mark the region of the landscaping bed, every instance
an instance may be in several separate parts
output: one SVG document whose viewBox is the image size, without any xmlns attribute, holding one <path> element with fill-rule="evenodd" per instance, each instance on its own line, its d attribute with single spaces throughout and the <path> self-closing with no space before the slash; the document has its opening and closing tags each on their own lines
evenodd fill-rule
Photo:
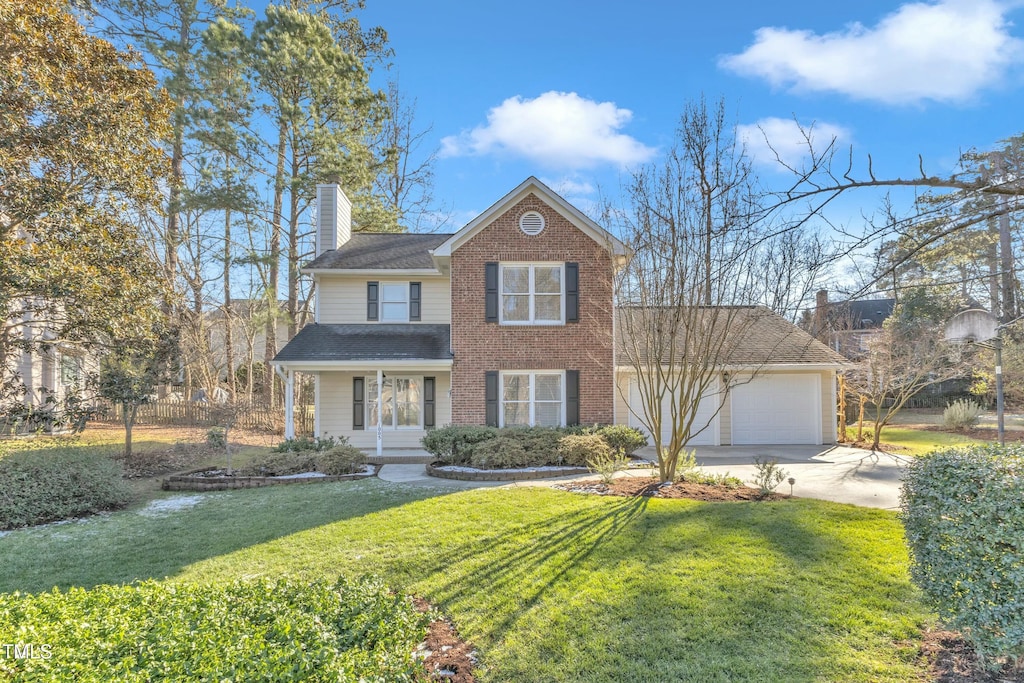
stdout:
<svg viewBox="0 0 1024 683">
<path fill-rule="evenodd" d="M 426 472 L 430 476 L 452 480 L 471 481 L 519 481 L 543 479 L 564 476 L 571 476 L 590 473 L 589 469 L 585 467 L 555 466 L 547 466 L 520 468 L 492 469 L 481 469 L 465 466 L 448 465 L 440 461 L 436 461 L 426 465 Z"/>
<path fill-rule="evenodd" d="M 655 477 L 624 477 L 615 479 L 609 484 L 594 481 L 570 482 L 554 486 L 554 488 L 573 492 L 628 497 L 636 496 L 675 499 L 689 499 L 712 502 L 734 501 L 781 500 L 790 497 L 776 493 L 771 493 L 766 496 L 758 489 L 744 486 L 734 487 L 683 481 L 663 485 Z"/>
<path fill-rule="evenodd" d="M 165 490 L 181 490 L 202 491 L 256 488 L 265 486 L 353 480 L 376 476 L 379 466 L 375 465 L 365 465 L 363 471 L 354 473 L 338 475 L 329 475 L 318 472 L 307 472 L 278 476 L 249 476 L 229 474 L 224 470 L 217 469 L 213 470 L 206 468 L 179 475 L 173 475 L 165 479 L 161 487 Z"/>
</svg>

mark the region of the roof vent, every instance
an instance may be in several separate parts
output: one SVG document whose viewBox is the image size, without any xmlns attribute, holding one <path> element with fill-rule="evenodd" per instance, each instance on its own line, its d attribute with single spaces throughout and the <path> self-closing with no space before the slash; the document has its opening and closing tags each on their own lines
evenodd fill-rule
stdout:
<svg viewBox="0 0 1024 683">
<path fill-rule="evenodd" d="M 531 211 L 523 214 L 520 218 L 519 223 L 520 230 L 527 235 L 534 236 L 540 233 L 545 228 L 545 222 L 543 216 L 539 213 L 535 211 Z"/>
</svg>

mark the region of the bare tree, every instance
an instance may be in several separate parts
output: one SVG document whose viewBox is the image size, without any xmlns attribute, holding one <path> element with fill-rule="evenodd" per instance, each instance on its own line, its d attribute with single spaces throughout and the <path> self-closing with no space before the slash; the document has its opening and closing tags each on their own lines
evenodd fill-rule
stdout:
<svg viewBox="0 0 1024 683">
<path fill-rule="evenodd" d="M 880 332 L 869 337 L 866 342 L 867 352 L 857 366 L 845 374 L 847 391 L 858 397 L 862 406 L 871 405 L 873 429 L 872 451 L 879 448 L 882 431 L 908 402 L 925 387 L 965 375 L 966 365 L 942 339 L 942 330 L 940 326 L 922 318 L 903 319 L 896 315 L 888 319 Z"/>
<path fill-rule="evenodd" d="M 770 222 L 761 204 L 766 195 L 760 191 L 743 149 L 737 143 L 721 102 L 711 111 L 704 100 L 688 105 L 682 115 L 676 144 L 662 165 L 635 172 L 628 190 L 629 208 L 617 214 L 622 234 L 633 253 L 618 279 L 617 349 L 621 362 L 630 366 L 640 402 L 630 408 L 648 431 L 659 458 L 659 476 L 663 482 L 675 479 L 678 460 L 689 442 L 710 426 L 732 387 L 751 380 L 780 343 L 813 343 L 808 335 L 794 329 L 762 304 L 777 298 L 764 270 L 767 261 L 789 270 L 784 259 L 771 256 L 802 251 L 792 227 Z M 698 409 L 701 404 L 714 406 L 712 411 Z"/>
</svg>

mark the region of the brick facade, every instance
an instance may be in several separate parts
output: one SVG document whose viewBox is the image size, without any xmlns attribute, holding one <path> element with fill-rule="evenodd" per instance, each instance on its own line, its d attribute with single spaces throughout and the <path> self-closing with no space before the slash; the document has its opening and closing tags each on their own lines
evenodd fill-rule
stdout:
<svg viewBox="0 0 1024 683">
<path fill-rule="evenodd" d="M 495 370 L 578 370 L 580 374 L 580 423 L 612 423 L 614 418 L 613 297 L 613 260 L 608 248 L 592 239 L 532 192 L 451 253 L 451 326 L 454 357 L 452 372 L 452 424 L 485 424 L 485 372 Z M 553 326 L 519 326 L 485 322 L 485 263 L 496 262 L 575 262 L 579 264 L 579 322 Z M 529 237 L 519 229 L 518 218 L 529 210 L 543 214 L 547 226 L 539 235 Z"/>
</svg>

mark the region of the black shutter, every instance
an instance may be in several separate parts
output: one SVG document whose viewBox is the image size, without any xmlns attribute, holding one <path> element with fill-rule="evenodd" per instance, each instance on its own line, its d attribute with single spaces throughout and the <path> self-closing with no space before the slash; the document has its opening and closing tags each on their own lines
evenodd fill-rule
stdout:
<svg viewBox="0 0 1024 683">
<path fill-rule="evenodd" d="M 579 267 L 578 263 L 565 263 L 566 285 L 566 316 L 567 322 L 579 322 Z"/>
<path fill-rule="evenodd" d="M 486 408 L 486 425 L 495 427 L 499 426 L 498 412 L 499 390 L 499 373 L 496 371 L 487 371 L 485 384 L 486 390 L 486 396 L 485 400 Z"/>
<path fill-rule="evenodd" d="M 431 428 L 435 426 L 436 415 L 435 406 L 435 377 L 424 377 L 423 383 L 424 389 L 424 406 L 423 423 L 425 428 Z"/>
<path fill-rule="evenodd" d="M 379 318 L 378 314 L 379 282 L 373 281 L 367 283 L 367 320 L 372 321 L 377 321 Z"/>
<path fill-rule="evenodd" d="M 410 282 L 409 287 L 409 317 L 410 321 L 421 321 L 421 282 Z"/>
<path fill-rule="evenodd" d="M 566 425 L 571 426 L 580 424 L 580 415 L 579 370 L 566 370 Z"/>
<path fill-rule="evenodd" d="M 498 262 L 489 262 L 485 264 L 485 322 L 498 322 L 499 315 L 498 314 L 499 294 L 498 283 Z"/>
<path fill-rule="evenodd" d="M 365 419 L 364 421 L 365 412 L 364 393 L 365 381 L 363 377 L 353 377 L 353 430 L 365 430 Z"/>
</svg>

